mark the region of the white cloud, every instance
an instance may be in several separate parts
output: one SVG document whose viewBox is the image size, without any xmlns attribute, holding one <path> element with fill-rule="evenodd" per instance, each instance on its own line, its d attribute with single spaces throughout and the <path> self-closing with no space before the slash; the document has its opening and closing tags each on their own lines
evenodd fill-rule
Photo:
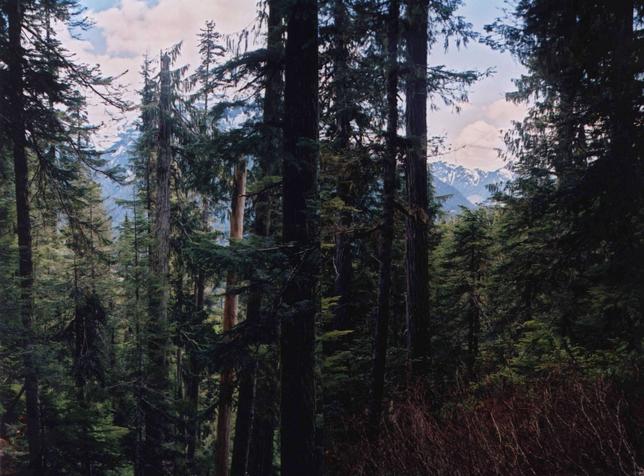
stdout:
<svg viewBox="0 0 644 476">
<path fill-rule="evenodd" d="M 486 105 L 482 109 L 487 119 L 500 127 L 509 127 L 512 121 L 516 121 L 520 120 L 525 116 L 527 108 L 525 104 L 518 104 L 501 99 L 500 99 Z"/>
<path fill-rule="evenodd" d="M 231 33 L 241 30 L 252 22 L 255 12 L 255 4 L 253 0 L 217 0 L 213 1 L 193 0 L 160 0 L 157 4 L 150 6 L 141 0 L 121 0 L 118 6 L 93 14 L 92 18 L 105 35 L 108 53 L 112 55 L 123 55 L 136 56 L 146 51 L 155 52 L 182 40 L 186 42 L 186 47 L 191 49 L 195 42 L 195 36 L 206 20 L 214 20 L 219 31 L 223 33 Z"/>
<path fill-rule="evenodd" d="M 487 170 L 494 170 L 502 167 L 507 164 L 499 157 L 499 151 L 506 149 L 503 139 L 504 132 L 512 127 L 513 121 L 520 121 L 526 114 L 527 106 L 523 104 L 517 104 L 501 99 L 477 107 L 477 114 L 480 118 L 468 123 L 455 132 L 452 147 L 453 153 L 447 158 L 451 161 L 471 168 L 475 167 Z"/>
<path fill-rule="evenodd" d="M 141 0 L 120 0 L 114 7 L 99 11 L 88 10 L 87 15 L 105 40 L 105 50 L 99 53 L 89 41 L 73 38 L 66 29 L 59 29 L 59 37 L 64 47 L 74 54 L 79 61 L 92 65 L 99 64 L 105 76 L 121 76 L 119 82 L 125 89 L 125 99 L 134 104 L 138 103 L 137 92 L 140 86 L 139 70 L 145 54 L 155 57 L 162 50 L 179 42 L 183 43 L 180 65 L 188 64 L 194 66 L 199 62 L 197 35 L 207 20 L 214 20 L 218 31 L 224 34 L 232 34 L 250 26 L 256 15 L 256 0 L 161 0 L 152 6 Z M 105 124 L 99 142 L 104 146 L 112 140 L 121 124 L 113 120 L 109 110 L 95 98 L 89 98 L 89 113 L 91 122 Z M 137 116 L 134 111 L 125 115 L 128 123 Z"/>
<path fill-rule="evenodd" d="M 503 161 L 498 157 L 498 150 L 502 145 L 502 138 L 500 129 L 492 124 L 481 119 L 465 125 L 456 136 L 453 142 L 452 147 L 453 152 L 449 158 L 449 161 L 472 168 L 476 167 L 487 170 L 497 169 L 504 165 Z"/>
<path fill-rule="evenodd" d="M 207 20 L 214 20 L 219 31 L 225 34 L 231 34 L 251 25 L 256 15 L 256 0 L 160 0 L 152 5 L 144 0 L 119 0 L 113 7 L 99 11 L 90 10 L 86 12 L 104 39 L 104 48 L 98 50 L 88 41 L 73 39 L 66 30 L 59 32 L 63 45 L 77 56 L 78 60 L 90 64 L 100 64 L 104 75 L 117 76 L 127 71 L 119 81 L 127 90 L 125 98 L 135 104 L 138 102 L 137 91 L 140 87 L 139 69 L 145 54 L 156 57 L 161 50 L 182 40 L 183 46 L 179 64 L 197 65 L 199 59 L 196 36 Z M 512 120 L 519 120 L 525 115 L 526 107 L 507 102 L 502 97 L 506 84 L 496 78 L 483 88 L 474 89 L 471 96 L 471 102 L 460 104 L 461 114 L 446 109 L 427 112 L 432 133 L 446 134 L 453 151 L 438 158 L 470 167 L 494 169 L 505 165 L 498 157 L 497 149 L 503 147 L 502 130 L 509 129 Z M 102 132 L 101 144 L 105 145 L 109 143 L 123 124 L 112 120 L 108 110 L 95 98 L 90 98 L 90 120 L 96 123 L 107 123 Z M 138 114 L 134 111 L 126 115 L 127 121 L 132 121 Z M 449 56 L 447 60 L 458 60 Z"/>
<path fill-rule="evenodd" d="M 446 136 L 450 148 L 446 153 L 430 160 L 443 160 L 470 168 L 480 168 L 486 170 L 494 170 L 502 167 L 507 164 L 499 157 L 499 150 L 506 150 L 503 138 L 504 132 L 511 128 L 513 121 L 520 121 L 526 114 L 527 106 L 523 104 L 516 104 L 500 99 L 495 99 L 488 101 L 477 100 L 470 102 L 459 115 L 449 111 L 429 112 L 428 117 L 430 125 L 437 122 L 443 127 L 442 131 Z"/>
</svg>

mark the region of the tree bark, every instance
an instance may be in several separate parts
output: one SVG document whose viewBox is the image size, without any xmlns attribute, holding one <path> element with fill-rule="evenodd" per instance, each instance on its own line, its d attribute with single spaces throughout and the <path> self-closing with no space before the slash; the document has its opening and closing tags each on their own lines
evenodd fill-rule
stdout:
<svg viewBox="0 0 644 476">
<path fill-rule="evenodd" d="M 239 383 L 237 412 L 236 413 L 235 430 L 231 463 L 231 476 L 245 476 L 247 472 L 250 439 L 253 417 L 255 393 L 256 373 L 256 363 L 252 362 L 250 368 L 240 370 L 238 379 Z M 250 308 L 250 301 L 247 307 Z"/>
<path fill-rule="evenodd" d="M 26 145 L 23 64 L 23 51 L 21 43 L 22 25 L 24 14 L 20 0 L 8 0 L 5 5 L 8 24 L 8 37 L 7 60 L 8 74 L 6 91 L 10 110 L 8 128 L 13 147 L 18 243 L 19 247 L 20 313 L 24 334 L 22 338 L 27 420 L 27 438 L 29 450 L 29 465 L 31 474 L 38 475 L 43 473 L 43 450 L 40 429 L 39 388 L 37 370 L 34 356 L 35 350 L 35 341 L 33 329 L 33 279 L 32 243 L 29 194 L 29 177 Z"/>
<path fill-rule="evenodd" d="M 274 360 L 259 364 L 256 375 L 255 388 L 256 394 L 247 470 L 248 476 L 270 476 L 274 474 L 273 456 L 274 444 L 274 435 L 278 420 L 276 395 L 278 395 L 278 372 Z"/>
<path fill-rule="evenodd" d="M 383 166 L 383 213 L 379 254 L 379 277 L 373 361 L 369 415 L 370 436 L 375 441 L 378 437 L 378 432 L 382 409 L 390 310 L 392 253 L 394 230 L 394 213 L 396 185 L 396 172 L 398 143 L 398 106 L 397 102 L 398 86 L 398 62 L 399 17 L 400 5 L 399 0 L 390 0 L 388 12 L 387 27 L 387 124 L 386 149 Z"/>
<path fill-rule="evenodd" d="M 232 368 L 224 368 L 221 373 L 220 390 L 218 408 L 215 455 L 215 476 L 228 476 L 228 461 L 230 442 L 231 418 L 234 372 Z M 240 241 L 243 237 L 243 229 L 245 202 L 246 168 L 245 160 L 241 160 L 235 168 L 233 193 L 232 198 L 230 230 L 230 243 Z M 232 270 L 227 273 L 227 292 L 225 296 L 223 314 L 223 332 L 230 331 L 237 322 L 238 295 L 233 289 L 238 283 L 238 275 Z"/>
<path fill-rule="evenodd" d="M 320 309 L 319 283 L 320 263 L 319 209 L 318 78 L 317 0 L 295 0 L 289 9 L 285 58 L 285 96 L 283 183 L 283 242 L 290 245 L 290 268 L 295 271 L 284 288 L 283 301 L 288 313 L 282 318 L 281 339 L 281 471 L 284 476 L 317 475 L 319 470 L 316 452 L 315 343 L 315 321 Z"/>
<path fill-rule="evenodd" d="M 430 340 L 429 335 L 429 280 L 428 257 L 428 228 L 430 220 L 428 202 L 427 141 L 427 64 L 428 42 L 428 0 L 407 0 L 407 35 L 408 75 L 406 79 L 406 130 L 408 144 L 406 158 L 406 175 L 409 215 L 406 220 L 406 268 L 407 306 L 406 310 L 407 332 L 407 344 L 412 372 L 417 375 L 427 370 Z"/>
</svg>

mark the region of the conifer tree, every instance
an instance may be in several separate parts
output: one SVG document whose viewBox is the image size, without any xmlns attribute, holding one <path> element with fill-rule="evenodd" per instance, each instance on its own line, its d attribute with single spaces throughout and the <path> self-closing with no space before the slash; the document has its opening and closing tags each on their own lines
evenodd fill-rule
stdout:
<svg viewBox="0 0 644 476">
<path fill-rule="evenodd" d="M 29 190 L 29 168 L 28 163 L 24 96 L 25 88 L 24 84 L 22 32 L 25 11 L 20 1 L 14 0 L 6 3 L 3 14 L 7 19 L 8 40 L 4 59 L 8 67 L 6 95 L 10 121 L 7 125 L 12 145 L 16 206 L 19 253 L 20 299 L 20 311 L 24 335 L 22 344 L 25 373 L 25 391 L 27 402 L 27 431 L 29 446 L 30 472 L 35 475 L 41 473 L 43 464 L 39 402 L 38 376 L 34 359 L 33 310 L 33 269 Z"/>
<path fill-rule="evenodd" d="M 273 468 L 273 442 L 277 421 L 276 408 L 277 366 L 270 357 L 263 360 L 254 360 L 245 368 L 239 370 L 239 392 L 231 470 L 231 476 L 272 474 Z M 254 216 L 251 232 L 258 238 L 266 240 L 275 234 L 273 220 L 275 201 L 265 179 L 276 176 L 279 165 L 281 146 L 281 109 L 283 82 L 281 59 L 283 52 L 283 18 L 279 1 L 270 0 L 267 5 L 266 55 L 262 85 L 264 89 L 262 109 L 261 140 L 257 166 L 260 176 L 260 188 L 253 202 Z M 248 297 L 246 315 L 247 322 L 252 325 L 258 325 L 267 320 L 262 314 L 262 308 L 268 301 L 263 283 L 256 277 L 250 277 L 251 289 Z M 269 323 L 272 347 L 276 347 L 278 323 Z"/>
<path fill-rule="evenodd" d="M 216 474 L 229 475 L 229 467 L 228 463 L 231 427 L 231 415 L 233 399 L 233 382 L 234 374 L 231 368 L 226 365 L 221 373 L 219 400 L 217 419 L 217 428 L 215 456 L 215 468 Z M 234 173 L 230 222 L 230 242 L 232 246 L 243 238 L 244 213 L 246 188 L 246 164 L 243 159 L 236 165 Z M 227 275 L 226 284 L 227 289 L 223 311 L 223 332 L 228 332 L 237 324 L 238 302 L 238 296 L 234 288 L 238 284 L 239 278 L 234 271 L 230 270 Z"/>
<path fill-rule="evenodd" d="M 156 160 L 154 175 L 154 203 L 150 261 L 151 288 L 149 292 L 149 321 L 148 338 L 149 366 L 146 385 L 151 393 L 150 400 L 146 406 L 146 463 L 151 471 L 163 474 L 163 467 L 167 457 L 163 455 L 163 446 L 169 430 L 164 413 L 165 400 L 168 396 L 169 388 L 168 348 L 169 344 L 168 325 L 168 311 L 169 289 L 168 285 L 170 242 L 170 170 L 172 165 L 171 136 L 171 80 L 170 65 L 171 59 L 169 53 L 162 53 L 160 59 L 159 89 L 158 136 Z"/>
<path fill-rule="evenodd" d="M 287 18 L 287 37 L 285 50 L 283 197 L 283 222 L 282 239 L 285 245 L 290 245 L 290 265 L 295 274 L 287 281 L 282 297 L 287 311 L 281 322 L 281 469 L 283 475 L 316 474 L 320 472 L 315 435 L 316 400 L 315 393 L 315 322 L 320 310 L 319 291 L 319 203 L 318 178 L 319 162 L 318 139 L 318 103 L 317 2 L 313 0 L 299 0 L 289 7 Z"/>
<path fill-rule="evenodd" d="M 382 218 L 379 254 L 379 275 L 373 357 L 373 364 L 369 413 L 371 438 L 377 439 L 382 409 L 389 324 L 392 274 L 392 252 L 394 233 L 394 210 L 396 194 L 396 177 L 399 142 L 398 131 L 398 93 L 399 67 L 398 63 L 399 45 L 400 3 L 396 0 L 391 0 L 388 5 L 387 24 L 387 122 L 386 148 L 383 164 L 382 180 L 383 184 L 382 201 Z"/>
<path fill-rule="evenodd" d="M 636 237 L 640 219 L 637 210 L 642 199 L 641 190 L 632 182 L 642 174 L 636 158 L 641 153 L 632 134 L 637 126 L 636 62 L 632 45 L 637 11 L 632 3 L 577 2 L 573 0 L 556 4 L 545 1 L 520 1 L 511 15 L 514 21 L 512 26 L 501 20 L 487 28 L 501 36 L 503 42 L 491 44 L 509 48 L 530 71 L 517 83 L 518 89 L 508 97 L 517 101 L 535 100 L 526 118 L 508 137 L 509 150 L 516 157 L 515 170 L 519 175 L 503 200 L 508 206 L 507 223 L 522 227 L 514 232 L 528 236 L 524 247 L 539 251 L 539 274 L 524 266 L 511 269 L 527 285 L 520 302 L 530 310 L 528 317 L 534 319 L 539 316 L 544 329 L 556 329 L 555 335 L 571 355 L 573 344 L 592 350 L 602 346 L 598 337 L 610 328 L 614 341 L 626 342 L 635 351 L 640 345 L 629 337 L 637 332 L 637 322 L 623 316 L 641 314 L 635 287 L 621 280 L 619 297 L 613 294 L 616 274 L 637 280 L 637 272 L 627 265 L 643 251 Z M 603 246 L 610 242 L 611 252 Z"/>
<path fill-rule="evenodd" d="M 408 73 L 406 79 L 405 103 L 407 146 L 405 162 L 407 201 L 409 207 L 406 228 L 407 239 L 406 250 L 407 306 L 406 313 L 408 348 L 412 366 L 419 371 L 426 370 L 429 348 L 429 306 L 428 227 L 431 220 L 429 212 L 427 157 L 427 82 L 428 28 L 429 2 L 413 0 L 407 3 L 407 20 L 406 43 L 408 59 Z"/>
</svg>

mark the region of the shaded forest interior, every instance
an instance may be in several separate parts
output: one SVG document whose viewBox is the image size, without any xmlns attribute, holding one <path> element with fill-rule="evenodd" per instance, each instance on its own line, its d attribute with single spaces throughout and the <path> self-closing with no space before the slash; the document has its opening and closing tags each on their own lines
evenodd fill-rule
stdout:
<svg viewBox="0 0 644 476">
<path fill-rule="evenodd" d="M 217 476 L 414 475 L 644 475 L 644 129 L 644 4 L 639 0 L 513 0 L 497 20 L 478 32 L 459 12 L 463 0 L 266 0 L 259 3 L 257 22 L 237 35 L 225 35 L 207 18 L 198 37 L 200 65 L 183 66 L 181 43 L 143 59 L 137 102 L 130 101 L 120 80 L 76 59 L 61 43 L 60 29 L 91 29 L 77 0 L 0 0 L 0 475 L 213 475 Z M 455 70 L 429 62 L 432 51 L 465 48 L 477 41 L 511 56 L 526 69 L 506 99 L 525 106 L 527 114 L 505 133 L 505 156 L 512 179 L 490 187 L 491 199 L 453 214 L 441 207 L 447 198 L 435 192 L 428 159 L 445 151 L 443 138 L 428 135 L 436 104 L 459 110 L 474 85 L 495 71 Z M 91 121 L 87 104 L 98 102 L 115 114 L 137 111 L 126 165 L 111 163 L 96 139 L 100 127 Z M 125 216 L 117 221 L 107 212 L 102 189 L 109 181 L 130 193 L 118 203 Z"/>
</svg>

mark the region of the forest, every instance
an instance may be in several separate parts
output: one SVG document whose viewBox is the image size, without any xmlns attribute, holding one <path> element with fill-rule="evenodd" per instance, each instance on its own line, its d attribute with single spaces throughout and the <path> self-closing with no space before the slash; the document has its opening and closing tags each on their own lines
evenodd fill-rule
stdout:
<svg viewBox="0 0 644 476">
<path fill-rule="evenodd" d="M 93 31 L 85 2 L 77 0 L 0 0 L 0 476 L 25 475 L 391 476 L 644 475 L 644 3 L 639 0 L 511 0 L 480 30 L 461 14 L 464 0 L 260 0 L 252 23 L 235 33 L 222 33 L 219 18 L 200 18 L 201 30 L 191 43 L 177 42 L 139 58 L 138 87 L 83 60 L 66 47 L 67 35 Z M 504 132 L 502 156 L 508 179 L 485 186 L 490 197 L 475 206 L 445 207 L 451 195 L 438 191 L 434 160 L 451 147 L 429 127 L 440 105 L 457 114 L 478 82 L 500 72 L 479 67 L 456 69 L 434 61 L 438 52 L 449 55 L 477 44 L 509 56 L 523 68 L 505 97 L 527 111 Z M 98 104 L 110 114 L 134 117 L 122 164 L 98 139 L 106 121 L 96 122 L 90 111 Z M 108 206 L 105 190 L 116 187 L 123 193 Z M 196 43 L 198 65 L 183 60 Z M 179 13 L 166 22 L 182 23 Z"/>
</svg>

